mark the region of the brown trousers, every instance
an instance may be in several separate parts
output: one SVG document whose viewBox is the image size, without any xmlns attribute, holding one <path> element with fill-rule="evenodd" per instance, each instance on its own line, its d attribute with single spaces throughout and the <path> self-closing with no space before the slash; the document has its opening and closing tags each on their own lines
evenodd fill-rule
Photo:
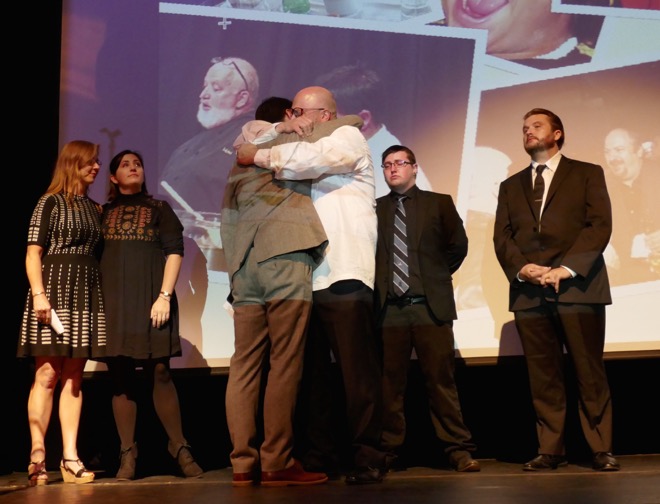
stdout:
<svg viewBox="0 0 660 504">
<path fill-rule="evenodd" d="M 232 279 L 235 335 L 234 353 L 231 358 L 226 397 L 226 412 L 229 431 L 233 447 L 230 458 L 235 474 L 254 470 L 271 471 L 282 470 L 292 465 L 293 419 L 302 372 L 305 340 L 311 310 L 312 290 L 312 260 L 307 253 L 284 254 L 257 264 L 253 254 L 249 253 L 245 263 Z M 263 440 L 260 439 L 260 400 L 263 389 Z"/>
</svg>

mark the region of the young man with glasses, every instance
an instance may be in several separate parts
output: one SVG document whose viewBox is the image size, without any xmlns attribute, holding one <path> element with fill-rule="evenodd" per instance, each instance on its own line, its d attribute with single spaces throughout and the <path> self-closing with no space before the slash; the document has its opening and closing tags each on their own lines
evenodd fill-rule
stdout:
<svg viewBox="0 0 660 504">
<path fill-rule="evenodd" d="M 376 256 L 376 304 L 383 354 L 383 446 L 394 454 L 400 451 L 405 441 L 406 429 L 404 402 L 412 350 L 416 351 L 418 362 L 426 384 L 433 428 L 453 469 L 460 472 L 478 472 L 481 466 L 471 455 L 476 449 L 470 432 L 464 423 L 454 375 L 455 357 L 453 322 L 457 317 L 452 281 L 452 277 L 467 256 L 468 240 L 462 221 L 450 196 L 419 189 L 416 185 L 417 161 L 413 152 L 407 147 L 393 144 L 382 153 L 382 169 L 391 193 L 377 199 L 378 241 Z M 396 465 L 404 467 L 400 460 Z"/>
</svg>

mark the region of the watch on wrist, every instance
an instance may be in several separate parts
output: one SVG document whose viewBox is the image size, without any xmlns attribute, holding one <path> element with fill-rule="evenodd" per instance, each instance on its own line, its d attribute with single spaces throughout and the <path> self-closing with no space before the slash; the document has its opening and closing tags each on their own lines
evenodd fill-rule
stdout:
<svg viewBox="0 0 660 504">
<path fill-rule="evenodd" d="M 160 294 L 164 296 L 165 298 L 169 299 L 171 297 L 171 293 L 167 291 L 160 291 Z"/>
</svg>

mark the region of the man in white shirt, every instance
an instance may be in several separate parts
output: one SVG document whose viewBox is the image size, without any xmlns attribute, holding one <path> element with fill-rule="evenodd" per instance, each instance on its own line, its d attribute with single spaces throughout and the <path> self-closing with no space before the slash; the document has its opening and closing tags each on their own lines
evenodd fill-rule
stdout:
<svg viewBox="0 0 660 504">
<path fill-rule="evenodd" d="M 343 125 L 329 135 L 313 143 L 295 142 L 264 149 L 252 144 L 244 144 L 237 152 L 238 163 L 255 165 L 272 170 L 277 180 L 312 180 L 312 200 L 330 242 L 322 262 L 313 273 L 313 300 L 312 317 L 308 334 L 302 387 L 304 396 L 301 402 L 307 404 L 307 453 L 302 457 L 307 468 L 316 470 L 322 467 L 332 473 L 338 469 L 338 458 L 329 455 L 337 450 L 329 438 L 337 430 L 327 409 L 331 399 L 330 364 L 330 349 L 336 360 L 344 386 L 348 427 L 354 452 L 353 469 L 346 479 L 349 484 L 378 483 L 385 473 L 386 455 L 379 448 L 381 404 L 380 362 L 373 324 L 373 294 L 377 224 L 375 208 L 374 169 L 367 141 L 357 128 Z M 298 117 L 302 130 L 311 131 L 316 124 L 336 119 L 336 104 L 332 93 L 324 87 L 313 86 L 302 89 L 294 98 L 290 115 Z"/>
</svg>

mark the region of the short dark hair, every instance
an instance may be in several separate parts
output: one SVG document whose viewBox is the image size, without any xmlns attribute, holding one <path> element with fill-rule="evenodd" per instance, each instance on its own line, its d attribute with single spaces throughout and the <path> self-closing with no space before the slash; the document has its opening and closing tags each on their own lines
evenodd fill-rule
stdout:
<svg viewBox="0 0 660 504">
<path fill-rule="evenodd" d="M 375 71 L 366 67 L 362 63 L 357 64 L 341 66 L 317 78 L 316 83 L 332 92 L 338 105 L 342 112 L 356 114 L 363 110 L 374 112 L 384 105 L 383 92 L 381 79 Z"/>
<path fill-rule="evenodd" d="M 564 144 L 565 138 L 565 134 L 563 124 L 560 118 L 554 113 L 546 109 L 540 108 L 534 108 L 525 114 L 523 118 L 525 120 L 533 115 L 546 115 L 550 120 L 553 131 L 557 130 L 561 130 L 561 137 L 557 140 L 557 144 L 560 150 Z"/>
<path fill-rule="evenodd" d="M 396 152 L 400 152 L 402 151 L 406 153 L 409 161 L 413 164 L 416 164 L 416 159 L 415 155 L 411 149 L 405 146 L 399 145 L 392 145 L 385 150 L 382 154 L 381 158 L 381 162 L 384 163 L 385 159 L 391 154 Z"/>
<path fill-rule="evenodd" d="M 271 123 L 280 122 L 284 120 L 286 116 L 286 110 L 292 107 L 292 101 L 287 98 L 273 96 L 263 100 L 256 109 L 255 114 L 255 119 L 259 120 L 263 120 Z"/>
</svg>

